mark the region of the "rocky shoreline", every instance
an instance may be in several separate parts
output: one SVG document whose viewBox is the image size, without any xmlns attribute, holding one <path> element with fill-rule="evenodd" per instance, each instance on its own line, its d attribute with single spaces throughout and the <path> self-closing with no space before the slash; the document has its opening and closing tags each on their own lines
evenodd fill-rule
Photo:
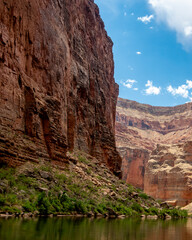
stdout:
<svg viewBox="0 0 192 240">
<path fill-rule="evenodd" d="M 174 218 L 187 217 L 187 211 L 174 208 L 165 203 L 156 201 L 151 197 L 140 190 L 124 182 L 114 175 L 105 165 L 100 163 L 97 159 L 85 154 L 81 152 L 67 153 L 69 163 L 64 167 L 60 167 L 43 162 L 40 164 L 33 164 L 29 162 L 15 169 L 5 168 L 0 168 L 0 211 L 1 217 L 17 217 L 28 218 L 45 216 L 49 217 L 60 216 L 102 217 L 103 218 L 121 218 L 128 217 L 157 218 L 166 219 L 170 217 Z"/>
<path fill-rule="evenodd" d="M 129 216 L 123 215 L 111 215 L 103 214 L 105 215 L 99 214 L 89 214 L 85 215 L 81 214 L 68 215 L 64 214 L 58 214 L 42 215 L 31 213 L 13 213 L 15 214 L 9 213 L 0 213 L 0 218 L 6 218 L 4 219 L 13 218 L 32 219 L 41 217 L 45 218 L 62 217 L 82 218 L 86 217 L 87 218 L 92 218 L 99 219 L 97 218 L 112 219 L 121 219 L 130 218 Z M 165 214 L 162 218 L 162 216 L 160 217 L 156 215 L 142 215 L 134 217 L 135 218 L 140 218 L 143 220 L 159 220 L 157 219 L 166 220 L 170 220 L 175 218 L 168 214 Z M 189 216 L 185 216 L 185 217 L 182 216 L 177 218 L 189 218 Z"/>
</svg>

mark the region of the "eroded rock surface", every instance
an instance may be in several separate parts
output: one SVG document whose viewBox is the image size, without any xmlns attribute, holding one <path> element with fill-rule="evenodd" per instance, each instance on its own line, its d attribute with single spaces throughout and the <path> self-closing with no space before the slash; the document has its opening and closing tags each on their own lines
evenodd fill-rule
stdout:
<svg viewBox="0 0 192 240">
<path fill-rule="evenodd" d="M 128 183 L 133 185 L 141 189 L 144 189 L 144 179 L 145 167 L 147 162 L 149 158 L 149 153 L 147 150 L 135 148 L 123 147 L 118 147 L 118 150 L 123 160 L 122 165 L 122 179 Z"/>
<path fill-rule="evenodd" d="M 116 126 L 116 142 L 118 150 L 122 157 L 122 169 L 123 179 L 142 189 L 144 188 L 144 176 L 147 162 L 148 162 L 151 151 L 156 148 L 157 144 L 180 144 L 192 140 L 192 103 L 189 103 L 174 107 L 155 107 L 148 105 L 139 103 L 132 101 L 119 98 L 117 103 Z M 162 197 L 162 199 L 166 199 L 166 197 Z"/>
<path fill-rule="evenodd" d="M 144 186 L 144 191 L 152 196 L 157 199 L 166 200 L 174 205 L 184 206 L 192 202 L 192 142 L 187 142 L 182 144 L 162 145 L 158 145 L 156 149 L 152 152 L 145 171 Z"/>
<path fill-rule="evenodd" d="M 9 0 L 2 0 L 0 4 L 0 162 L 12 165 L 19 165 L 28 160 L 36 162 L 43 160 L 51 161 L 61 165 L 65 162 L 66 150 L 72 151 L 78 149 L 88 153 L 106 163 L 115 172 L 119 172 L 121 163 L 120 157 L 116 150 L 114 133 L 115 125 L 116 102 L 118 94 L 118 87 L 114 81 L 114 67 L 112 51 L 112 42 L 105 32 L 103 22 L 100 17 L 98 8 L 92 0 L 60 0 L 32 1 L 22 0 L 15 1 Z"/>
</svg>

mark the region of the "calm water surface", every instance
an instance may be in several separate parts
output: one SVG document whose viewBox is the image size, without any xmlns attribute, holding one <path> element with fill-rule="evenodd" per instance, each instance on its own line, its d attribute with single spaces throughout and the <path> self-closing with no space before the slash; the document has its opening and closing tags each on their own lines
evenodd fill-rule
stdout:
<svg viewBox="0 0 192 240">
<path fill-rule="evenodd" d="M 42 218 L 29 220 L 15 219 L 7 219 L 0 218 L 0 240 L 192 240 L 192 219 L 174 221 L 170 220 L 164 221 L 157 220 L 123 219 L 115 219 L 111 220 L 101 219 L 73 218 L 66 218 Z"/>
</svg>

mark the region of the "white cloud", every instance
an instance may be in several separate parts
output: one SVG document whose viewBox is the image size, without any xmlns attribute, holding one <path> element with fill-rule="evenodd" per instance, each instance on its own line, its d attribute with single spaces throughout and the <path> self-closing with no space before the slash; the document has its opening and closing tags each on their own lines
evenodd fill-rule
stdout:
<svg viewBox="0 0 192 240">
<path fill-rule="evenodd" d="M 192 0 L 148 0 L 148 2 L 152 7 L 155 12 L 157 19 L 167 24 L 172 30 L 176 31 L 178 42 L 179 42 L 183 45 L 186 50 L 191 50 L 192 48 L 192 12 L 191 14 L 192 8 Z"/>
<path fill-rule="evenodd" d="M 171 86 L 170 84 L 167 88 L 167 91 L 173 95 L 174 96 L 178 95 L 179 96 L 183 97 L 184 98 L 189 98 L 191 100 L 190 96 L 189 95 L 189 90 L 192 89 L 192 81 L 190 80 L 186 80 L 186 84 L 184 84 L 176 88 Z"/>
<path fill-rule="evenodd" d="M 138 91 L 138 88 L 133 88 L 134 91 Z"/>
<path fill-rule="evenodd" d="M 132 79 L 128 79 L 127 82 L 134 83 L 136 83 L 136 80 Z"/>
<path fill-rule="evenodd" d="M 153 82 L 148 80 L 147 82 L 148 83 L 144 85 L 148 88 L 145 89 L 145 93 L 148 95 L 159 95 L 161 91 L 161 87 L 157 87 L 153 86 Z"/>
<path fill-rule="evenodd" d="M 123 85 L 124 86 L 130 89 L 134 87 L 133 86 L 136 82 L 137 84 L 137 81 L 133 79 L 129 79 L 124 82 L 122 80 L 121 82 Z M 135 89 L 134 88 L 134 90 L 135 90 Z"/>
<path fill-rule="evenodd" d="M 190 80 L 186 80 L 186 83 L 188 87 L 188 89 L 191 89 L 192 87 L 192 81 Z"/>
<path fill-rule="evenodd" d="M 124 16 L 126 17 L 127 16 L 127 12 L 124 12 Z"/>
<path fill-rule="evenodd" d="M 137 55 L 141 55 L 142 53 L 139 51 L 136 52 Z"/>
<path fill-rule="evenodd" d="M 136 18 L 138 19 L 136 20 L 143 22 L 145 24 L 147 24 L 151 22 L 151 21 L 154 17 L 154 15 L 149 15 L 151 16 L 146 15 L 146 16 Z"/>
<path fill-rule="evenodd" d="M 192 35 L 192 26 L 188 26 L 184 28 L 184 32 L 186 36 L 188 36 Z"/>
</svg>

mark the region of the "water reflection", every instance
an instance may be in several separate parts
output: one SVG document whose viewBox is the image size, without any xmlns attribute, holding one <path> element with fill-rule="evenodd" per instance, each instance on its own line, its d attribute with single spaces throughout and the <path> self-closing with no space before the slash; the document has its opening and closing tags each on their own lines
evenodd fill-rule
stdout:
<svg viewBox="0 0 192 240">
<path fill-rule="evenodd" d="M 165 221 L 145 220 L 145 221 L 138 219 L 115 219 L 111 220 L 101 219 L 73 218 L 40 218 L 38 219 L 27 220 L 17 219 L 0 219 L 0 239 L 3 240 L 187 240 L 192 239 L 192 220 Z"/>
</svg>

